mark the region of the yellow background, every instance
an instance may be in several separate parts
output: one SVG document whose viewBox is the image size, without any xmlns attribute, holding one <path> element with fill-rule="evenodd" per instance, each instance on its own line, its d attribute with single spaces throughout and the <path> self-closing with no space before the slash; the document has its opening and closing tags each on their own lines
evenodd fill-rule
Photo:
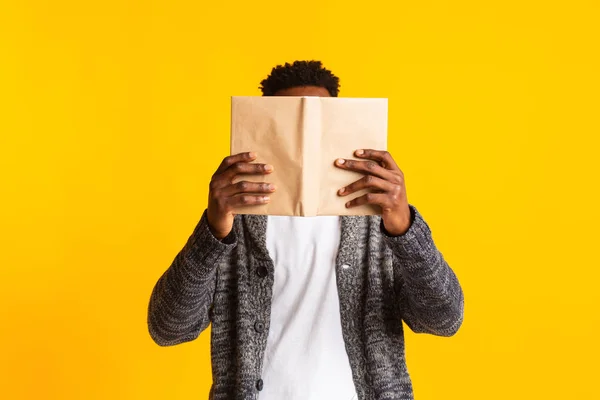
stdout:
<svg viewBox="0 0 600 400">
<path fill-rule="evenodd" d="M 598 399 L 599 319 L 598 203 L 599 9 L 598 1 L 421 1 L 417 2 L 279 1 L 40 1 L 6 0 L 0 2 L 0 224 L 0 399 L 206 399 L 211 382 L 208 331 L 193 343 L 161 349 L 147 335 L 146 308 L 152 287 L 188 237 L 206 205 L 208 179 L 228 149 L 230 95 L 259 95 L 258 84 L 275 64 L 296 59 L 320 59 L 341 78 L 343 96 L 390 97 L 390 149 L 406 175 L 409 199 L 426 216 L 438 245 L 459 276 L 466 294 L 466 319 L 460 334 L 450 339 L 407 334 L 408 360 L 417 399 Z"/>
</svg>

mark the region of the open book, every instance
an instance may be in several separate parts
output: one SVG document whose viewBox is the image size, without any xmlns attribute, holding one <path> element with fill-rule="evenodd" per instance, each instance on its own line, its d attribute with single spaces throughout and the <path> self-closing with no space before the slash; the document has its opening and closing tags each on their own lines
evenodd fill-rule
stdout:
<svg viewBox="0 0 600 400">
<path fill-rule="evenodd" d="M 242 208 L 239 214 L 257 214 L 303 216 L 332 215 L 372 215 L 382 212 L 378 207 L 366 205 L 348 209 L 344 206 L 346 202 L 365 193 L 361 191 L 345 197 L 338 196 L 337 190 L 361 178 L 362 174 L 336 168 L 334 163 L 337 158 L 355 159 L 354 152 L 359 149 L 387 150 L 387 99 L 314 97 L 232 97 L 231 132 L 231 154 L 252 151 L 258 154 L 256 162 L 274 165 L 274 172 L 268 175 L 244 176 L 237 180 L 273 182 L 277 188 L 269 204 Z"/>
</svg>

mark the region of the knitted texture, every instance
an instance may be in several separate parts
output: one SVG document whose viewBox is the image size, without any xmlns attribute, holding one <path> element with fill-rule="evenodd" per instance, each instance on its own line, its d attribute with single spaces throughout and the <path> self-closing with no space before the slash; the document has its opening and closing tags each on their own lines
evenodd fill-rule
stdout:
<svg viewBox="0 0 600 400">
<path fill-rule="evenodd" d="M 393 237 L 387 235 L 379 216 L 341 216 L 341 237 L 336 266 L 336 274 L 343 336 L 359 400 L 413 400 L 413 391 L 405 359 L 403 321 L 415 332 L 446 336 L 455 334 L 462 323 L 464 303 L 462 290 L 456 277 L 435 245 L 428 225 L 415 207 L 411 205 L 412 223 L 405 235 Z M 274 279 L 274 265 L 266 247 L 267 216 L 236 215 L 232 233 L 221 242 L 210 233 L 205 212 L 192 234 L 169 268 L 158 281 L 151 295 L 148 313 L 149 332 L 154 341 L 162 346 L 170 346 L 193 340 L 211 323 L 211 352 L 213 383 L 209 398 L 215 400 L 235 399 L 244 400 L 256 399 L 263 384 L 261 374 L 270 321 L 272 290 Z M 255 329 L 257 322 L 264 324 L 264 329 Z"/>
</svg>

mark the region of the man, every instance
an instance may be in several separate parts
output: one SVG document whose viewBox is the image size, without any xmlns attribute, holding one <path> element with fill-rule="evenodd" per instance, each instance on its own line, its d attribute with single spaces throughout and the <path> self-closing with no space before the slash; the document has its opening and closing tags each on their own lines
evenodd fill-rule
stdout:
<svg viewBox="0 0 600 400">
<path fill-rule="evenodd" d="M 405 360 L 402 320 L 415 332 L 451 337 L 459 328 L 463 318 L 463 293 L 456 277 L 433 242 L 429 227 L 415 207 L 408 204 L 403 174 L 389 153 L 372 149 L 358 149 L 354 155 L 361 160 L 339 159 L 334 162 L 338 168 L 364 173 L 363 178 L 338 191 L 338 195 L 348 197 L 347 208 L 367 203 L 381 207 L 381 216 L 306 217 L 278 217 L 235 214 L 237 207 L 266 203 L 276 189 L 267 183 L 233 182 L 238 175 L 278 173 L 270 165 L 251 163 L 257 156 L 252 153 L 237 154 L 225 158 L 211 179 L 208 207 L 186 244 L 157 283 L 150 299 L 148 321 L 150 334 L 159 345 L 168 346 L 193 340 L 212 322 L 211 348 L 213 383 L 209 397 L 213 399 L 362 399 L 413 399 L 413 391 Z M 339 79 L 317 61 L 297 61 L 274 68 L 261 87 L 264 96 L 338 96 Z M 356 198 L 352 194 L 364 188 L 371 189 L 369 194 Z"/>
</svg>

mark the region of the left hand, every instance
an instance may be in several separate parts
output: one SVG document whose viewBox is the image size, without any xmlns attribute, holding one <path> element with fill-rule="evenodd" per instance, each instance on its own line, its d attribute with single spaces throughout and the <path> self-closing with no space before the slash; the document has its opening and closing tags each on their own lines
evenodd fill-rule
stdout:
<svg viewBox="0 0 600 400">
<path fill-rule="evenodd" d="M 337 195 L 346 196 L 363 189 L 372 189 L 373 192 L 365 194 L 346 203 L 346 207 L 350 208 L 366 204 L 379 205 L 382 209 L 382 218 L 385 229 L 391 235 L 396 236 L 404 234 L 411 226 L 411 215 L 405 187 L 404 175 L 388 151 L 368 150 L 356 150 L 355 156 L 366 160 L 364 161 L 344 159 L 337 159 L 335 165 L 339 168 L 354 171 L 365 174 L 363 178 L 339 190 Z"/>
</svg>

